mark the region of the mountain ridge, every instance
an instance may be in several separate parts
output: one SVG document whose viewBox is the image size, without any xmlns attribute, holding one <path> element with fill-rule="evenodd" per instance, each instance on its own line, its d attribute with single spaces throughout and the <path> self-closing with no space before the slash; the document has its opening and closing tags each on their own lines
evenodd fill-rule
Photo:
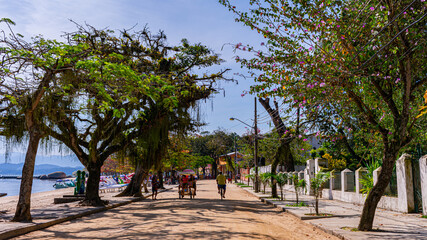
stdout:
<svg viewBox="0 0 427 240">
<path fill-rule="evenodd" d="M 40 175 L 46 175 L 52 173 L 52 172 L 61 171 L 68 175 L 71 175 L 74 171 L 81 170 L 84 168 L 82 167 L 68 167 L 60 166 L 52 164 L 37 164 L 39 165 L 35 165 L 34 174 L 35 176 Z M 21 176 L 22 174 L 23 163 L 1 163 L 0 166 L 0 175 L 6 175 Z"/>
</svg>

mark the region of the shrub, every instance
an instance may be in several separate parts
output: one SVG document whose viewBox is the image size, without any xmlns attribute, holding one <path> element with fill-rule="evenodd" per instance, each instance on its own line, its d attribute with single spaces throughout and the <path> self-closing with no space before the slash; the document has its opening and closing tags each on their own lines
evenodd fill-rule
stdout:
<svg viewBox="0 0 427 240">
<path fill-rule="evenodd" d="M 322 157 L 328 160 L 328 165 L 330 170 L 334 170 L 334 169 L 338 170 L 342 170 L 346 168 L 346 160 L 344 159 L 333 159 L 333 157 L 329 154 L 327 153 L 322 156 Z"/>
<path fill-rule="evenodd" d="M 313 160 L 316 156 L 317 154 L 317 153 L 316 149 L 312 149 L 310 152 L 310 154 Z"/>
</svg>

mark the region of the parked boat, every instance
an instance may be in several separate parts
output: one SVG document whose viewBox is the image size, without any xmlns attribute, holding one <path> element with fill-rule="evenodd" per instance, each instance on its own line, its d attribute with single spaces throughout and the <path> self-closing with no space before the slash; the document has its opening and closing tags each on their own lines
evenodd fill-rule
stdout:
<svg viewBox="0 0 427 240">
<path fill-rule="evenodd" d="M 64 180 L 58 179 L 60 180 L 57 180 L 55 184 L 52 186 L 56 189 L 66 188 L 71 187 L 75 187 L 75 185 L 74 181 L 70 180 Z"/>
<path fill-rule="evenodd" d="M 6 193 L 0 193 L 0 197 L 6 196 L 8 194 Z"/>
</svg>

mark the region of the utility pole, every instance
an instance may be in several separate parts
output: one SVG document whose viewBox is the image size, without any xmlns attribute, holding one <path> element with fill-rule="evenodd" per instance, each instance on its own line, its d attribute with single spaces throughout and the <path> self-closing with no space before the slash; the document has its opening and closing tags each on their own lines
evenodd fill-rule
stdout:
<svg viewBox="0 0 427 240">
<path fill-rule="evenodd" d="M 234 133 L 234 143 L 235 155 L 234 159 L 235 167 L 235 176 L 234 174 L 235 183 L 237 183 L 237 175 L 238 171 L 237 166 L 237 152 L 236 139 L 236 135 L 238 134 Z"/>
<path fill-rule="evenodd" d="M 255 134 L 254 153 L 255 171 L 255 191 L 256 193 L 259 192 L 259 188 L 258 169 L 258 138 L 257 119 L 257 99 L 255 96 L 254 101 L 254 128 Z"/>
</svg>

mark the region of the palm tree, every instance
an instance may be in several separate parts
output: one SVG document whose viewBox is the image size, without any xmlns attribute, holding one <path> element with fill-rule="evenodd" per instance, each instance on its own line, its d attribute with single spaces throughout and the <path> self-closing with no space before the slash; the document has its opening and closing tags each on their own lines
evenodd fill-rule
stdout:
<svg viewBox="0 0 427 240">
<path fill-rule="evenodd" d="M 270 172 L 267 172 L 260 174 L 260 178 L 261 182 L 263 185 L 263 193 L 265 193 L 265 189 L 267 185 L 271 182 L 272 174 Z"/>
<path fill-rule="evenodd" d="M 248 183 L 247 185 L 250 186 L 250 180 L 254 178 L 255 176 L 252 174 L 246 174 L 245 177 L 247 177 Z"/>
<path fill-rule="evenodd" d="M 301 189 L 305 190 L 306 188 L 306 181 L 304 179 L 300 179 L 299 181 L 298 176 L 298 175 L 294 174 L 296 175 L 293 175 L 293 179 L 295 191 L 296 197 L 296 204 L 297 206 L 299 202 L 298 191 L 300 189 Z"/>
<path fill-rule="evenodd" d="M 286 182 L 287 182 L 288 176 L 284 173 L 279 173 L 275 175 L 273 175 L 273 176 L 277 184 L 279 185 L 281 193 L 281 200 L 283 201 L 284 197 L 283 199 L 283 188 Z"/>
<path fill-rule="evenodd" d="M 319 171 L 316 175 L 315 173 L 315 177 L 311 179 L 310 187 L 313 191 L 315 198 L 315 207 L 316 215 L 319 215 L 318 206 L 318 200 L 321 192 L 323 188 L 324 183 L 329 179 L 330 175 L 330 173 L 329 172 L 325 172 Z"/>
</svg>

